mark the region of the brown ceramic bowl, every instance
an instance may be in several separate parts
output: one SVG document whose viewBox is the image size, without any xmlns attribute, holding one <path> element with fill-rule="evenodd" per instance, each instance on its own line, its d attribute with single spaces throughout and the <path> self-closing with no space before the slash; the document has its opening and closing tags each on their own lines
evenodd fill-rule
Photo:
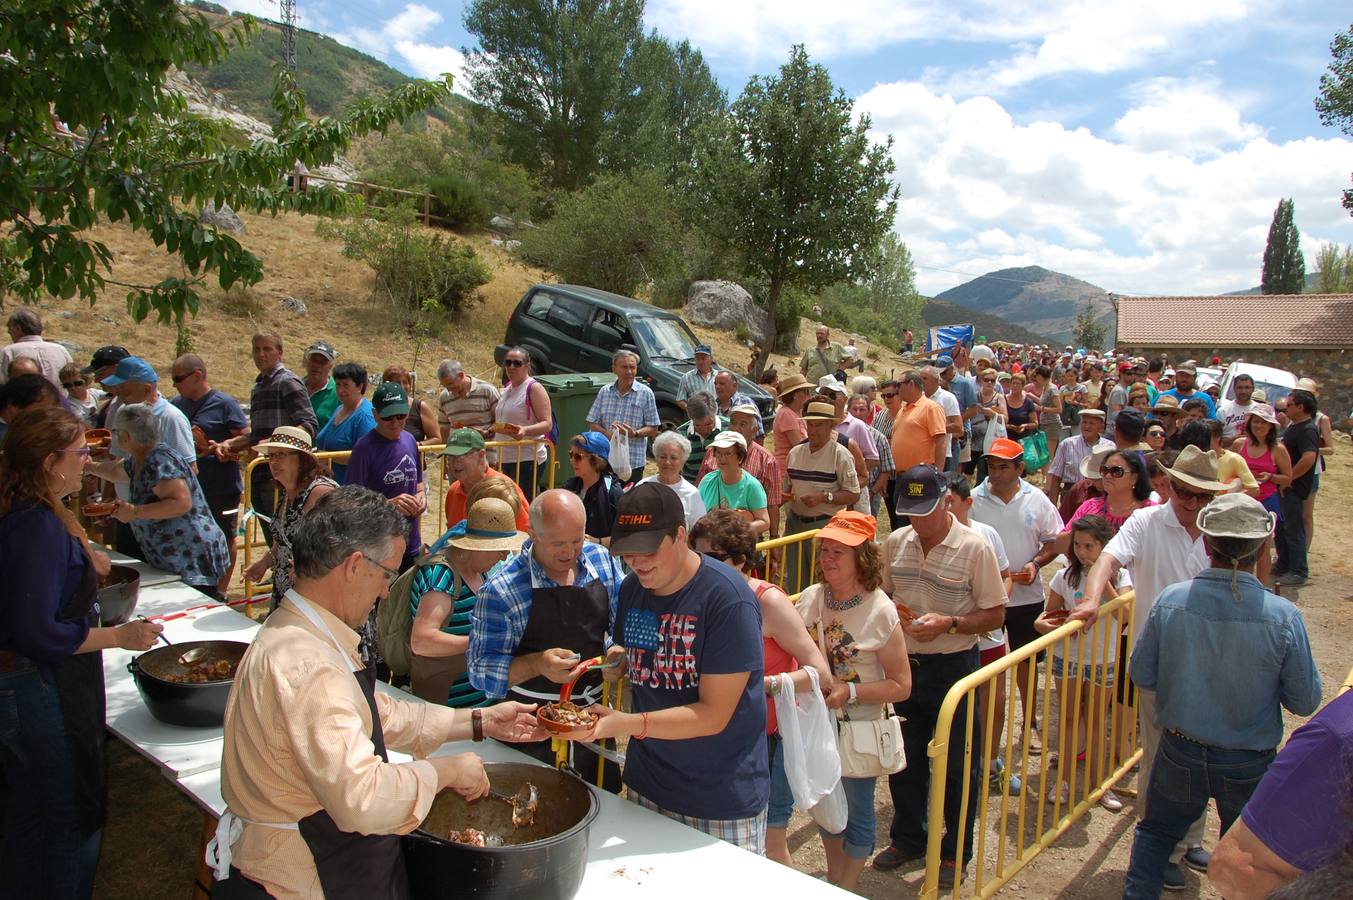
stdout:
<svg viewBox="0 0 1353 900">
<path fill-rule="evenodd" d="M 595 714 L 592 722 L 580 725 L 572 725 L 557 721 L 544 714 L 546 710 L 558 705 L 556 704 L 547 704 L 540 707 L 536 714 L 538 722 L 548 731 L 553 734 L 560 735 L 575 733 L 584 733 L 592 730 L 595 725 Z"/>
</svg>

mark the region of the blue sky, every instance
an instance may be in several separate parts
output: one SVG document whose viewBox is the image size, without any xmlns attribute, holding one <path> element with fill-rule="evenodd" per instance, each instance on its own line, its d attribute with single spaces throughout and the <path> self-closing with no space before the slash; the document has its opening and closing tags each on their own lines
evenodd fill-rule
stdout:
<svg viewBox="0 0 1353 900">
<path fill-rule="evenodd" d="M 917 259 L 919 288 L 933 294 L 984 272 L 1008 266 L 1043 265 L 1124 294 L 1214 293 L 1257 285 L 1267 227 L 1279 198 L 1293 197 L 1310 269 L 1320 242 L 1353 243 L 1353 220 L 1338 202 L 1353 173 L 1353 139 L 1320 125 L 1312 105 L 1334 33 L 1353 25 L 1353 10 L 1345 0 L 1098 0 L 831 0 L 648 0 L 645 25 L 673 39 L 688 39 L 701 50 L 731 98 L 751 75 L 774 73 L 794 43 L 802 43 L 871 119 L 878 141 L 892 134 L 902 199 L 895 227 Z M 364 50 L 415 76 L 458 70 L 461 48 L 474 43 L 461 24 L 465 4 L 456 0 L 298 0 L 301 24 Z M 275 0 L 237 0 L 227 6 L 276 17 Z"/>
</svg>

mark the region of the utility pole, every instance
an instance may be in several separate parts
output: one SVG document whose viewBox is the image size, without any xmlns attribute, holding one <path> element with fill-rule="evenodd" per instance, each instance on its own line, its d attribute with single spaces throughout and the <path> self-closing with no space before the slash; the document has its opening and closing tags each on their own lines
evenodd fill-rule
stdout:
<svg viewBox="0 0 1353 900">
<path fill-rule="evenodd" d="M 295 33 L 296 19 L 296 0 L 279 0 L 284 64 L 288 72 L 294 75 L 296 67 L 296 37 Z"/>
</svg>

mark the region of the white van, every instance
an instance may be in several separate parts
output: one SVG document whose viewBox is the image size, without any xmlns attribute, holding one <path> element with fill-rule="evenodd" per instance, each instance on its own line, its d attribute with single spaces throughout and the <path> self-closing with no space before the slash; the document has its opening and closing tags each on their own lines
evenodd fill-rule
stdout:
<svg viewBox="0 0 1353 900">
<path fill-rule="evenodd" d="M 1283 370 L 1245 362 L 1234 362 L 1227 367 L 1221 381 L 1221 395 L 1223 400 L 1231 400 L 1235 398 L 1233 384 L 1236 377 L 1242 374 L 1250 376 L 1254 380 L 1255 389 L 1264 391 L 1267 403 L 1274 404 L 1286 396 L 1294 389 L 1297 379 L 1293 373 Z"/>
</svg>

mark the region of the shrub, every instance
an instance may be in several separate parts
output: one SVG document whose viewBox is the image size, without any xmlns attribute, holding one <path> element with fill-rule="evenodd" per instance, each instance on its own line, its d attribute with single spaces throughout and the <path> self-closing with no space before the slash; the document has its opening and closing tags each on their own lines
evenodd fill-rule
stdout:
<svg viewBox="0 0 1353 900">
<path fill-rule="evenodd" d="M 454 315 L 459 314 L 473 301 L 476 289 L 489 281 L 492 274 L 470 246 L 445 235 L 419 227 L 410 208 L 400 207 L 394 210 L 383 210 L 381 218 L 360 217 L 347 220 L 323 220 L 316 227 L 321 237 L 343 241 L 343 256 L 365 262 L 375 273 L 373 296 L 378 302 L 386 301 L 405 312 L 417 312 L 437 308 Z"/>
<path fill-rule="evenodd" d="M 480 186 L 457 173 L 446 173 L 432 178 L 428 185 L 428 192 L 434 195 L 434 201 L 431 205 L 432 214 L 446 220 L 440 224 L 455 229 L 475 228 L 485 225 L 492 216 L 492 212 Z"/>
</svg>

